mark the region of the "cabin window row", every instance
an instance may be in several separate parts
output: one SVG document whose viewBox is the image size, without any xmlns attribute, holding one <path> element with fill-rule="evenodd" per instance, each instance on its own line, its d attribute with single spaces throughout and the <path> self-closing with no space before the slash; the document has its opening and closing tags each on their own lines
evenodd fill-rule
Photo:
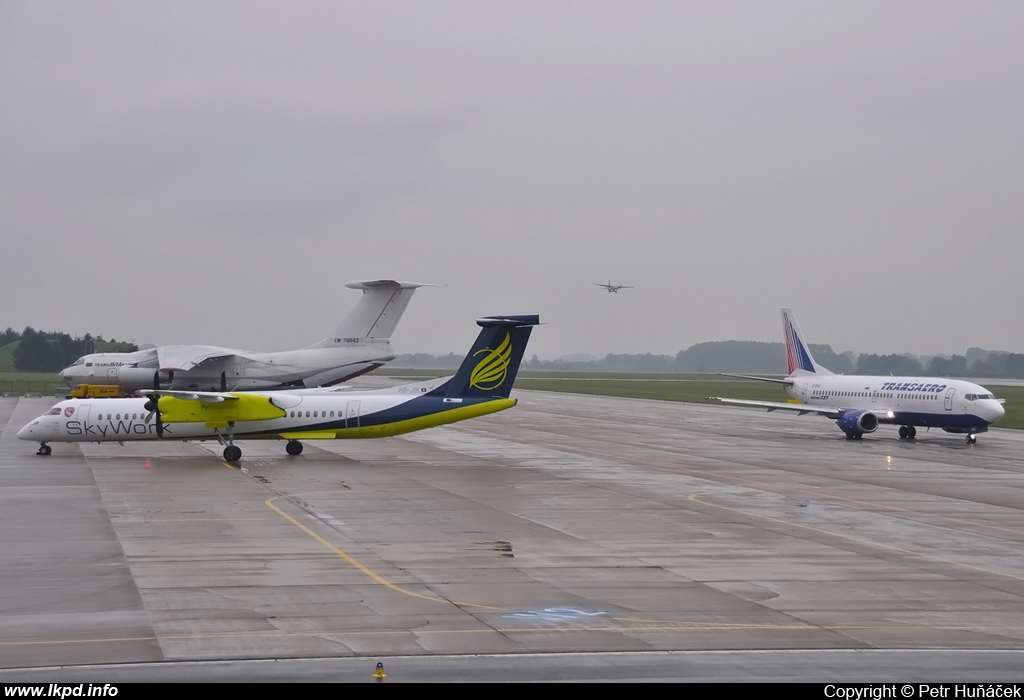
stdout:
<svg viewBox="0 0 1024 700">
<path fill-rule="evenodd" d="M 938 400 L 941 395 L 928 393 L 928 394 L 917 393 L 913 394 L 897 394 L 886 392 L 878 392 L 877 398 L 885 399 L 894 398 L 898 400 L 911 399 L 915 399 Z M 823 398 L 836 397 L 867 397 L 872 394 L 869 392 L 821 392 L 820 394 Z M 984 398 L 991 397 L 991 395 L 980 394 L 976 395 L 967 395 L 968 400 L 972 397 L 979 398 Z"/>
<path fill-rule="evenodd" d="M 132 413 L 134 414 L 111 414 L 98 414 L 97 420 L 123 420 L 136 420 L 144 414 Z M 335 417 L 336 411 L 305 411 L 305 417 Z M 303 417 L 303 411 L 290 411 L 290 417 Z M 57 415 L 61 413 L 61 409 L 57 408 L 51 410 L 50 415 Z M 337 411 L 339 418 L 342 412 Z"/>
</svg>

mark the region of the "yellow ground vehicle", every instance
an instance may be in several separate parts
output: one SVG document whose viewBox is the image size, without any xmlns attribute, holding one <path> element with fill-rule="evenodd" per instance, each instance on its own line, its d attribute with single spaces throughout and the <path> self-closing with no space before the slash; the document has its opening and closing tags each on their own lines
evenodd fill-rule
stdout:
<svg viewBox="0 0 1024 700">
<path fill-rule="evenodd" d="M 88 398 L 119 397 L 123 395 L 122 387 L 119 385 L 98 385 L 80 384 L 71 391 L 69 395 L 70 398 Z"/>
</svg>

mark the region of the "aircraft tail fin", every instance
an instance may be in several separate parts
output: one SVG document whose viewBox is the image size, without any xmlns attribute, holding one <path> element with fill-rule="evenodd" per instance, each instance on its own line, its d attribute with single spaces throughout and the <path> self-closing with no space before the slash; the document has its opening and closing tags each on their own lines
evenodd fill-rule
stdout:
<svg viewBox="0 0 1024 700">
<path fill-rule="evenodd" d="M 819 365 L 815 362 L 807 344 L 804 339 L 795 320 L 792 310 L 788 308 L 782 308 L 782 314 L 787 363 L 788 375 L 799 374 L 833 375 L 831 371 Z"/>
<path fill-rule="evenodd" d="M 363 290 L 363 295 L 331 336 L 312 346 L 314 348 L 339 347 L 371 341 L 388 341 L 409 303 L 416 288 L 427 285 L 416 283 L 391 280 L 349 281 L 345 286 L 350 288 Z"/>
<path fill-rule="evenodd" d="M 508 398 L 519 369 L 533 326 L 539 324 L 539 315 L 504 315 L 481 318 L 476 323 L 483 328 L 454 377 L 429 393 L 449 398 Z"/>
</svg>

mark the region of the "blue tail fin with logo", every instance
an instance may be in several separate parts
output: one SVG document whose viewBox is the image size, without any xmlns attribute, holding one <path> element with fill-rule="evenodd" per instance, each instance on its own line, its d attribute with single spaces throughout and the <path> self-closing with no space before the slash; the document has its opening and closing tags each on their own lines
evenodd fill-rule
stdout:
<svg viewBox="0 0 1024 700">
<path fill-rule="evenodd" d="M 449 398 L 508 398 L 519 369 L 533 326 L 539 324 L 539 315 L 508 315 L 481 318 L 477 322 L 482 330 L 456 374 L 447 382 L 429 393 Z"/>
</svg>

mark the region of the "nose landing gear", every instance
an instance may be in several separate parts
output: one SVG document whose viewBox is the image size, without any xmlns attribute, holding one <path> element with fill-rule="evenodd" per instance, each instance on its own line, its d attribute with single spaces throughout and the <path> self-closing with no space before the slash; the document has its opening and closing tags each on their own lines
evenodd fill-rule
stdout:
<svg viewBox="0 0 1024 700">
<path fill-rule="evenodd" d="M 976 439 L 977 439 L 975 434 L 968 434 L 966 437 L 966 444 L 971 445 L 977 444 L 976 443 Z"/>
<path fill-rule="evenodd" d="M 52 453 L 52 448 L 47 444 L 41 441 L 39 449 L 36 453 L 37 456 L 48 456 Z"/>
</svg>

